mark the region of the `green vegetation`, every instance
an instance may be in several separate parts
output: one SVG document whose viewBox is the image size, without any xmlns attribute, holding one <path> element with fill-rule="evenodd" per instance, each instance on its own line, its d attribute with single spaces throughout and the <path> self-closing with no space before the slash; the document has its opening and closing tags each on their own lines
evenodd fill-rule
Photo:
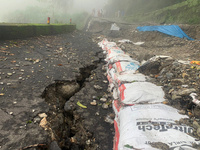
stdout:
<svg viewBox="0 0 200 150">
<path fill-rule="evenodd" d="M 123 3 L 119 1 L 119 6 L 117 3 L 113 4 L 113 0 L 110 0 L 110 5 L 112 4 L 115 5 L 115 9 L 112 11 L 122 10 L 120 11 L 124 10 L 125 12 L 124 20 L 130 22 L 155 22 L 163 24 L 166 23 L 181 23 L 196 24 L 200 23 L 200 0 L 150 0 L 152 1 L 146 0 L 139 0 L 141 1 L 133 0 L 124 0 Z M 111 7 L 109 5 L 108 4 L 107 8 Z"/>
</svg>

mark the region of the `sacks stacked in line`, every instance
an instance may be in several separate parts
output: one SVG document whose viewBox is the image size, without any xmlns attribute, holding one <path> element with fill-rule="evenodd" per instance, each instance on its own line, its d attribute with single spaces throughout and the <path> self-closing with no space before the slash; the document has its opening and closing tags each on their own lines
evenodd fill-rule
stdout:
<svg viewBox="0 0 200 150">
<path fill-rule="evenodd" d="M 107 70 L 107 77 L 109 81 L 109 89 L 113 94 L 113 108 L 116 116 L 114 121 L 115 131 L 114 145 L 113 149 L 116 150 L 146 149 L 153 150 L 158 148 L 154 148 L 150 145 L 156 142 L 160 142 L 171 149 L 183 149 L 192 150 L 192 143 L 200 143 L 200 142 L 196 142 L 194 138 L 188 135 L 188 133 L 192 133 L 193 129 L 191 127 L 184 125 L 177 125 L 175 120 L 179 120 L 182 118 L 188 118 L 187 116 L 181 115 L 177 112 L 177 110 L 169 106 L 162 104 L 164 100 L 164 93 L 161 87 L 155 85 L 146 81 L 146 77 L 136 71 L 139 67 L 139 62 L 133 59 L 122 51 L 114 42 L 109 42 L 105 39 L 98 44 L 101 46 L 106 56 L 105 60 L 107 63 L 105 67 Z"/>
</svg>

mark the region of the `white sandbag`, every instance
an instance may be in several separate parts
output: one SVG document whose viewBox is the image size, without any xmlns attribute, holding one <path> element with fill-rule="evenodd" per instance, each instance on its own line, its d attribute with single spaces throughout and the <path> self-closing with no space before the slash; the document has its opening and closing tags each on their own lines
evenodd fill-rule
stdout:
<svg viewBox="0 0 200 150">
<path fill-rule="evenodd" d="M 101 47 L 107 44 L 108 42 L 108 40 L 104 38 L 100 43 L 99 41 L 98 45 Z"/>
<path fill-rule="evenodd" d="M 113 142 L 113 150 L 118 150 L 119 140 L 120 135 L 119 132 L 119 122 L 117 117 L 116 116 L 114 122 L 115 134 Z"/>
<path fill-rule="evenodd" d="M 135 83 L 131 83 L 121 84 L 118 88 L 118 96 L 122 103 L 127 104 L 131 104 L 148 103 L 158 103 L 163 102 L 165 101 L 164 97 L 164 93 L 161 87 L 156 85 L 149 82 L 133 82 Z"/>
<path fill-rule="evenodd" d="M 109 52 L 108 53 L 109 50 L 114 51 L 122 51 L 121 48 L 117 47 L 112 47 L 108 48 L 105 48 L 103 52 L 104 54 L 108 54 Z"/>
<path fill-rule="evenodd" d="M 105 59 L 105 61 L 109 62 L 112 58 L 113 60 L 112 59 L 111 64 L 113 62 L 114 64 L 115 59 L 119 59 L 116 57 L 122 57 L 123 58 L 124 56 L 124 60 L 126 58 L 130 58 L 129 55 L 125 54 L 122 53 L 122 54 L 115 55 L 111 56 L 113 55 L 108 55 Z"/>
<path fill-rule="evenodd" d="M 116 70 L 113 68 L 112 68 L 107 71 L 108 77 L 106 77 L 110 80 L 112 80 L 112 83 L 116 75 L 114 74 L 116 74 Z"/>
<path fill-rule="evenodd" d="M 132 62 L 138 65 L 140 65 L 140 63 L 129 56 L 125 54 L 119 54 L 121 55 L 117 55 L 109 59 L 108 58 L 108 63 L 111 63 L 112 64 L 117 62 L 120 61 Z"/>
<path fill-rule="evenodd" d="M 117 62 L 113 64 L 113 68 L 115 68 L 118 73 L 121 73 L 127 71 L 131 71 L 135 72 L 139 67 L 139 65 L 132 62 Z"/>
<path fill-rule="evenodd" d="M 124 51 L 123 51 L 119 49 L 118 50 L 116 49 L 111 49 L 109 50 L 108 50 L 107 54 L 109 55 L 113 55 L 117 56 L 115 54 L 119 55 L 120 54 L 124 54 Z"/>
<path fill-rule="evenodd" d="M 133 43 L 133 44 L 138 46 L 144 44 L 146 42 L 135 42 L 137 43 Z"/>
<path fill-rule="evenodd" d="M 112 92 L 113 99 L 119 99 L 118 95 L 118 91 L 116 87 L 113 88 L 113 94 Z"/>
<path fill-rule="evenodd" d="M 118 117 L 119 112 L 125 108 L 131 106 L 135 105 L 134 104 L 130 105 L 125 105 L 122 103 L 117 99 L 115 100 L 113 100 L 112 103 L 112 107 L 116 117 Z"/>
<path fill-rule="evenodd" d="M 101 48 L 104 50 L 108 50 L 112 48 L 113 47 L 117 47 L 116 43 L 114 42 L 107 42 L 107 44 L 106 44 Z"/>
<path fill-rule="evenodd" d="M 144 74 L 137 73 L 133 73 L 131 74 L 126 74 L 118 75 L 120 74 L 115 74 L 114 80 L 119 84 L 127 83 L 138 82 L 145 82 L 146 80 L 146 76 L 142 75 Z"/>
<path fill-rule="evenodd" d="M 179 120 L 182 118 L 188 118 L 188 116 L 179 114 L 176 109 L 166 105 L 162 104 L 155 104 L 153 105 L 136 105 L 125 108 L 119 112 L 119 119 L 120 125 L 118 125 L 119 131 L 118 138 L 119 142 L 117 146 L 118 149 L 115 146 L 115 150 L 126 150 L 134 149 L 151 150 L 159 150 L 156 148 L 151 147 L 150 143 L 160 142 L 168 145 L 170 149 L 179 150 L 181 149 L 186 150 L 195 150 L 192 147 L 193 143 L 200 144 L 200 142 L 195 141 L 194 137 L 189 136 L 188 134 L 193 132 L 193 128 L 183 124 L 179 125 L 174 121 Z"/>
<path fill-rule="evenodd" d="M 125 73 L 118 74 L 114 68 L 110 69 L 109 69 L 107 73 L 108 75 L 108 80 L 112 80 L 112 82 L 116 82 L 116 84 L 132 83 L 133 82 L 145 82 L 146 80 L 146 76 L 140 73 L 129 73 L 123 72 Z"/>
<path fill-rule="evenodd" d="M 120 40 L 117 42 L 122 43 L 131 43 L 133 42 L 128 39 L 122 39 L 124 40 Z"/>
<path fill-rule="evenodd" d="M 110 30 L 112 30 L 119 31 L 120 29 L 115 22 L 114 25 L 113 23 Z"/>
</svg>

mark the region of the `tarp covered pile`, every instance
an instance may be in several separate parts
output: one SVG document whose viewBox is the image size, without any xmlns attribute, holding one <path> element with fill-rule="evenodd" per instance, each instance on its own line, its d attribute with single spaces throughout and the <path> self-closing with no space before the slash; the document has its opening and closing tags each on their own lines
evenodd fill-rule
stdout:
<svg viewBox="0 0 200 150">
<path fill-rule="evenodd" d="M 98 45 L 103 48 L 103 52 L 106 56 L 105 60 L 107 63 L 104 68 L 106 68 L 107 73 L 107 77 L 109 81 L 109 89 L 113 96 L 113 107 L 115 114 L 114 127 L 115 125 L 115 133 L 113 150 L 124 150 L 139 149 L 156 150 L 160 148 L 153 146 L 152 148 L 152 144 L 156 145 L 158 144 L 166 146 L 170 149 L 177 149 L 192 150 L 195 148 L 192 148 L 193 143 L 199 144 L 200 142 L 197 141 L 192 137 L 188 135 L 193 132 L 193 128 L 184 124 L 176 124 L 181 118 L 188 118 L 188 116 L 179 114 L 176 109 L 162 103 L 165 101 L 164 97 L 164 93 L 161 87 L 146 81 L 147 77 L 142 74 L 138 73 L 137 69 L 141 66 L 138 61 L 134 60 L 128 55 L 123 52 L 114 42 L 108 42 L 106 38 Z"/>
<path fill-rule="evenodd" d="M 184 37 L 188 39 L 189 40 L 195 40 L 191 38 L 184 32 L 183 31 L 178 25 L 161 25 L 159 26 L 148 26 L 138 27 L 136 28 L 140 31 L 158 31 L 169 35 L 174 36 L 181 38 L 185 38 Z"/>
</svg>

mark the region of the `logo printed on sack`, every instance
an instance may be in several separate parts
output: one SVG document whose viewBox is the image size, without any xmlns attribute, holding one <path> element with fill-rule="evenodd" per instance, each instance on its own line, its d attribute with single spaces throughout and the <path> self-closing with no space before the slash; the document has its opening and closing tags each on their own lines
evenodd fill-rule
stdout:
<svg viewBox="0 0 200 150">
<path fill-rule="evenodd" d="M 186 133 L 191 133 L 193 132 L 193 128 L 188 126 L 182 125 L 178 125 L 174 123 L 166 122 L 151 122 L 147 121 L 149 122 L 137 122 L 136 125 L 138 126 L 138 130 L 141 130 L 145 132 L 146 131 L 156 130 L 160 132 L 165 132 L 169 130 L 170 129 L 178 130 L 178 131 Z"/>
<path fill-rule="evenodd" d="M 127 70 L 137 70 L 139 66 L 137 65 L 132 62 L 129 62 L 131 63 L 124 68 Z"/>
<path fill-rule="evenodd" d="M 125 53 L 123 51 L 117 50 L 111 50 L 117 53 Z"/>
</svg>

